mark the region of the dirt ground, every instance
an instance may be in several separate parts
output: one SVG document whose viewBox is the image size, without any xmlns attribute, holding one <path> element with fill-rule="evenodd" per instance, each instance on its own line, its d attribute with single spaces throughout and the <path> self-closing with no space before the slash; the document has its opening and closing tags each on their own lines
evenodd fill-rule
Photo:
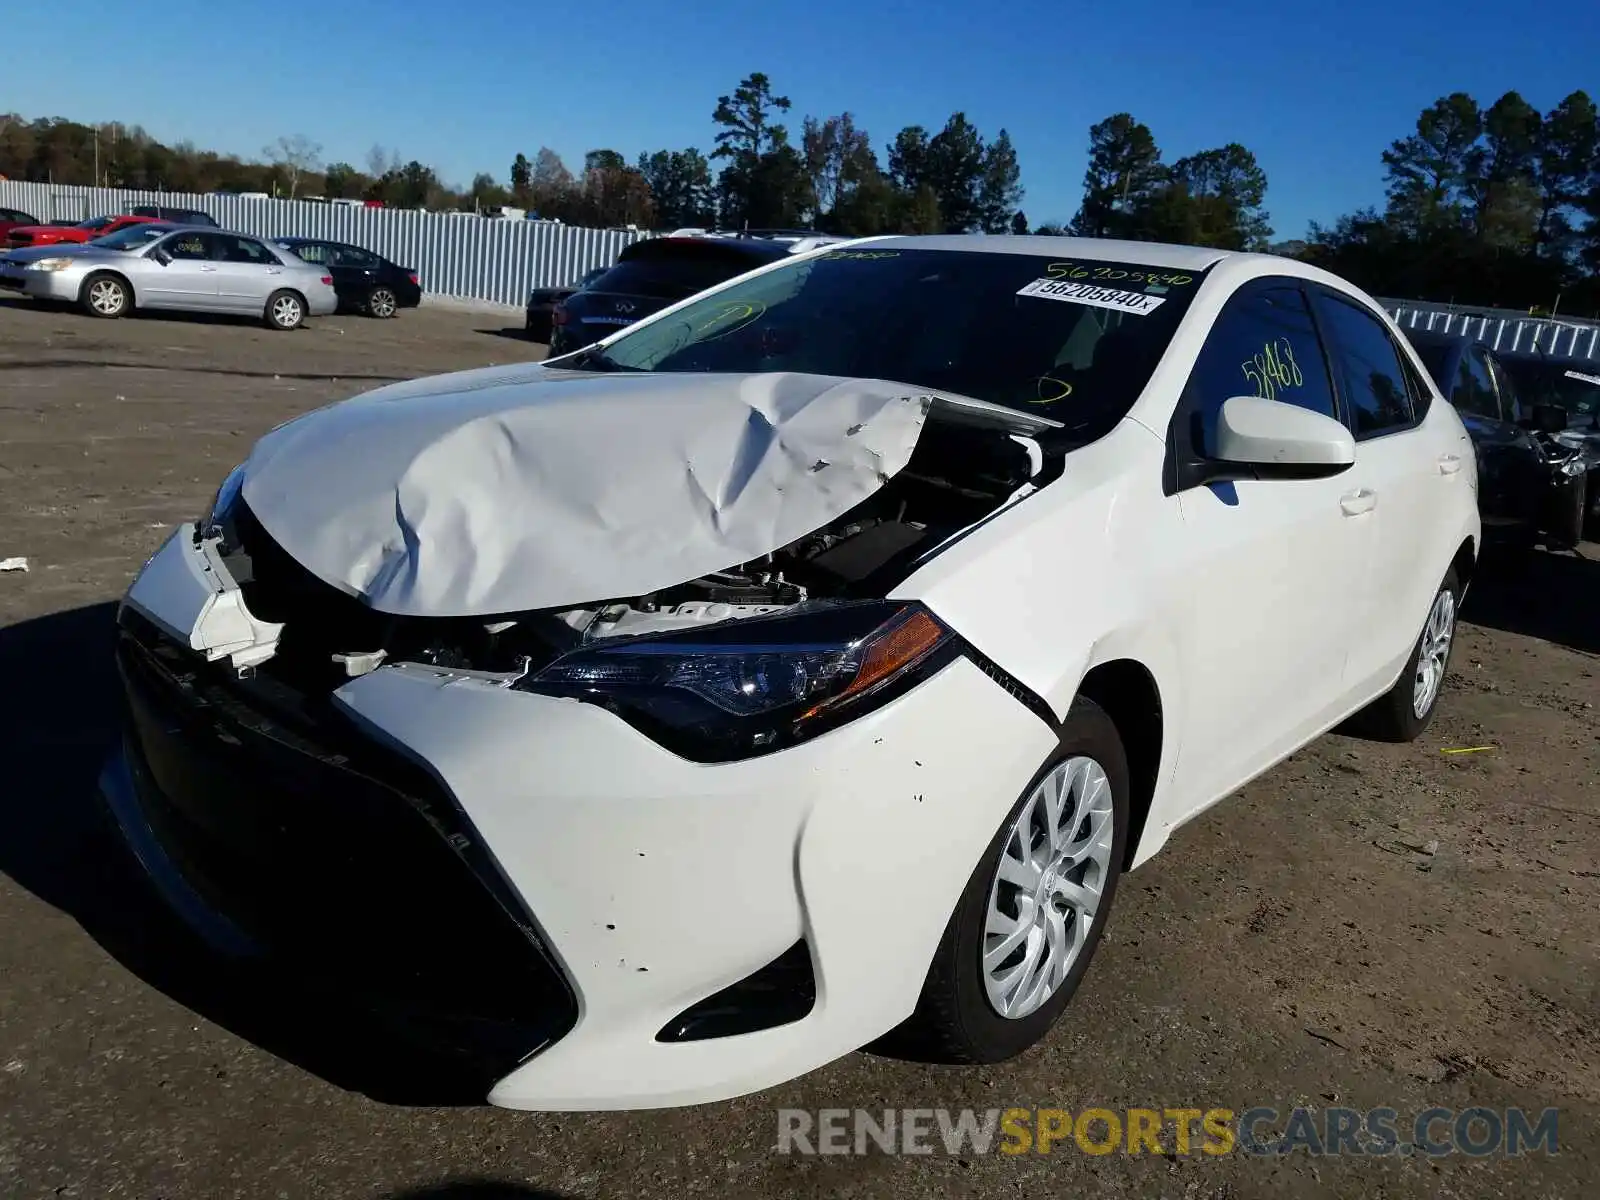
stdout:
<svg viewBox="0 0 1600 1200">
<path fill-rule="evenodd" d="M 295 413 L 400 377 L 539 357 L 543 350 L 501 330 L 515 319 L 428 308 L 386 323 L 336 317 L 289 336 L 237 323 L 151 318 L 112 323 L 0 301 L 0 556 L 26 555 L 29 572 L 0 574 L 0 683 L 6 692 L 0 777 L 0 1194 L 6 1197 L 494 1200 L 659 1195 L 923 1197 L 1072 1194 L 1168 1197 L 1600 1195 L 1600 721 L 1600 547 L 1534 556 L 1516 577 L 1484 575 L 1472 590 L 1439 720 L 1419 743 L 1398 748 L 1329 735 L 1177 834 L 1163 854 L 1129 878 L 1085 987 L 1048 1043 L 1011 1064 L 963 1072 L 858 1053 L 790 1084 L 730 1103 L 652 1114 L 524 1115 L 475 1106 L 332 1000 L 282 980 L 248 977 L 209 958 L 157 907 L 92 819 L 91 790 L 118 721 L 109 634 L 111 605 L 171 525 L 193 517 L 255 437 Z M 1065 1145 L 1051 1155 L 800 1158 L 775 1154 L 778 1108 L 1289 1107 L 1560 1107 L 1560 1154 L 1505 1159 L 1087 1156 Z"/>
</svg>

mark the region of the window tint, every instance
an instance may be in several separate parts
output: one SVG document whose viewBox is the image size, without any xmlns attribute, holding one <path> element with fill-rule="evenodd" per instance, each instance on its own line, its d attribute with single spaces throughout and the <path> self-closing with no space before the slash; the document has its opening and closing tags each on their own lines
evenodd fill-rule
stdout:
<svg viewBox="0 0 1600 1200">
<path fill-rule="evenodd" d="M 1235 396 L 1255 396 L 1295 404 L 1335 418 L 1336 406 L 1319 339 L 1302 291 L 1293 284 L 1251 289 L 1228 303 L 1211 331 L 1197 361 L 1185 393 L 1192 421 L 1198 418 L 1196 451 L 1207 456 L 1214 456 L 1217 419 L 1224 401 Z"/>
<path fill-rule="evenodd" d="M 212 235 L 212 240 L 221 244 L 223 259 L 228 262 L 268 266 L 277 266 L 281 264 L 274 254 L 263 244 L 253 239 L 233 236 L 220 236 Z"/>
<path fill-rule="evenodd" d="M 1319 310 L 1331 332 L 1336 365 L 1344 385 L 1344 393 L 1354 418 L 1354 434 L 1359 440 L 1411 425 L 1413 416 L 1406 378 L 1399 355 L 1386 327 L 1378 318 L 1352 302 L 1324 295 L 1319 302 Z"/>
<path fill-rule="evenodd" d="M 320 243 L 297 243 L 289 251 L 305 262 L 320 265 L 324 265 L 330 262 L 330 249 L 327 245 Z"/>
<path fill-rule="evenodd" d="M 1487 364 L 1480 349 L 1473 345 L 1463 355 L 1463 372 L 1465 376 L 1465 386 L 1458 387 L 1455 402 L 1458 410 L 1496 419 L 1500 416 L 1496 395 Z"/>
<path fill-rule="evenodd" d="M 360 248 L 345 246 L 333 246 L 332 251 L 334 265 L 345 267 L 363 269 L 376 269 L 379 264 L 378 257 Z"/>
</svg>

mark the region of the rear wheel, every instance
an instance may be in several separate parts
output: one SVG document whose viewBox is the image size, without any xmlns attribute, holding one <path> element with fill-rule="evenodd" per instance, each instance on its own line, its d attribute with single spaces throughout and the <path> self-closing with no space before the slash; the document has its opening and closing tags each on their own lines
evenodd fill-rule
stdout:
<svg viewBox="0 0 1600 1200">
<path fill-rule="evenodd" d="M 1009 814 L 972 873 L 938 947 L 916 1011 L 898 1036 L 920 1055 L 948 1062 L 998 1062 L 1015 1056 L 1043 1038 L 1062 1013 L 1083 978 L 1106 923 L 1121 872 L 1128 826 L 1129 773 L 1124 748 L 1114 723 L 1098 705 L 1079 698 L 1063 723 L 1059 744 Z"/>
<path fill-rule="evenodd" d="M 107 273 L 99 273 L 90 276 L 85 282 L 80 293 L 80 304 L 88 315 L 103 319 L 116 319 L 125 315 L 131 307 L 131 292 L 126 282 L 117 276 Z"/>
<path fill-rule="evenodd" d="M 370 292 L 365 306 L 368 315 L 375 318 L 386 319 L 393 317 L 398 310 L 398 302 L 395 293 L 386 287 L 377 287 Z"/>
<path fill-rule="evenodd" d="M 1434 716 L 1453 645 L 1461 589 L 1454 567 L 1448 571 L 1433 600 L 1423 629 L 1415 645 L 1408 666 L 1391 689 L 1360 714 L 1357 723 L 1360 731 L 1381 741 L 1412 742 L 1428 727 Z"/>
<path fill-rule="evenodd" d="M 297 293 L 289 291 L 274 292 L 267 302 L 264 315 L 265 322 L 269 328 L 282 331 L 291 331 L 300 327 L 305 318 L 305 302 Z"/>
</svg>

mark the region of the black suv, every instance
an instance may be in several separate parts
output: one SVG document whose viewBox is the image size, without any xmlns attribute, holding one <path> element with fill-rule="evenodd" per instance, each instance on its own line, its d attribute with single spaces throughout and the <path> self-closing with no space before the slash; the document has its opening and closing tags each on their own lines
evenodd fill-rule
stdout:
<svg viewBox="0 0 1600 1200">
<path fill-rule="evenodd" d="M 129 210 L 129 215 L 149 217 L 182 225 L 217 227 L 217 223 L 214 218 L 204 211 L 163 205 L 136 205 Z"/>
<path fill-rule="evenodd" d="M 1554 436 L 1568 426 L 1565 411 L 1550 404 L 1524 402 L 1499 356 L 1490 347 L 1461 335 L 1404 330 L 1437 386 L 1458 412 L 1474 444 L 1478 466 L 1480 512 L 1487 537 L 1500 534 L 1526 541 L 1535 532 L 1545 533 L 1549 545 L 1574 546 L 1581 540 L 1585 518 L 1587 463 L 1578 450 Z"/>
<path fill-rule="evenodd" d="M 548 358 L 571 353 L 676 302 L 792 253 L 791 244 L 762 237 L 709 236 L 654 238 L 632 244 L 622 251 L 616 264 L 582 290 L 576 292 L 554 306 Z"/>
</svg>

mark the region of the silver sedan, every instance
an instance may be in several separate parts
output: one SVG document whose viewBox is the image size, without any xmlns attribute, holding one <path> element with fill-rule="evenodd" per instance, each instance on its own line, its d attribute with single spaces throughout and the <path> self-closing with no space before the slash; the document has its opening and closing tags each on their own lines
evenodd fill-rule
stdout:
<svg viewBox="0 0 1600 1200">
<path fill-rule="evenodd" d="M 295 330 L 307 316 L 331 315 L 338 305 L 332 279 L 324 267 L 312 265 L 253 236 L 208 228 L 152 223 L 133 226 L 88 244 L 19 249 L 0 256 L 0 287 L 43 300 L 78 304 L 91 317 L 118 318 L 136 309 L 158 309 L 256 316 L 273 329 Z"/>
</svg>

